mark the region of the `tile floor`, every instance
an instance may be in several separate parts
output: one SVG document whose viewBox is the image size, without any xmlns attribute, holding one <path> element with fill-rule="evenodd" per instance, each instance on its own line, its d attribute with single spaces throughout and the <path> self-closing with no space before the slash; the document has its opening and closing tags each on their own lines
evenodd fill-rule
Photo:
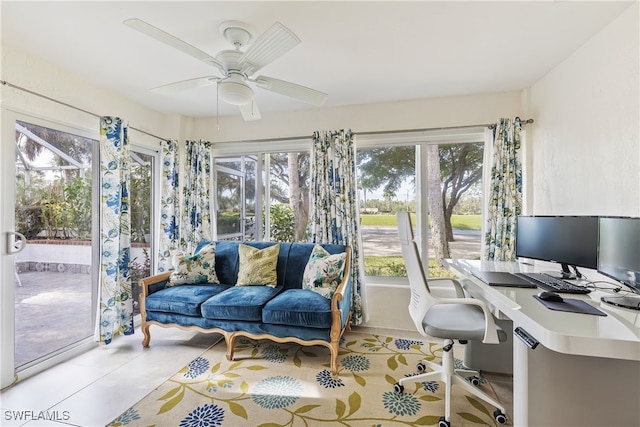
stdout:
<svg viewBox="0 0 640 427">
<path fill-rule="evenodd" d="M 57 365 L 2 391 L 0 395 L 0 426 L 37 426 L 60 427 L 65 426 L 98 427 L 110 422 L 215 343 L 220 336 L 216 334 L 203 334 L 170 328 L 152 327 L 151 348 L 143 349 L 140 344 L 143 335 L 137 330 L 135 335 L 116 338 L 111 345 L 97 347 L 66 362 Z M 484 373 L 510 414 L 512 409 L 512 376 Z M 420 338 L 409 332 L 359 328 L 358 331 L 410 338 Z M 43 411 L 57 420 L 36 420 Z"/>
<path fill-rule="evenodd" d="M 2 391 L 0 395 L 0 426 L 80 426 L 84 427 L 103 426 L 115 418 L 216 342 L 221 335 L 215 334 L 202 334 L 174 329 L 152 327 L 151 348 L 143 349 L 141 345 L 142 335 L 138 329 L 134 335 L 116 338 L 111 345 L 97 347 L 66 362 L 59 364 Z M 46 411 L 59 421 L 43 420 L 33 420 L 42 411 Z"/>
</svg>

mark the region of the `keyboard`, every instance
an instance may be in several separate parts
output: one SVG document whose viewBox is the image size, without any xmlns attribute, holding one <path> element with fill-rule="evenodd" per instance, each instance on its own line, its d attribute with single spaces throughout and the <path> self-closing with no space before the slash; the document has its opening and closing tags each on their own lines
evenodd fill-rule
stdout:
<svg viewBox="0 0 640 427">
<path fill-rule="evenodd" d="M 587 294 L 592 291 L 583 286 L 576 285 L 553 277 L 543 273 L 514 273 L 515 275 L 524 279 L 544 290 L 560 293 Z"/>
</svg>

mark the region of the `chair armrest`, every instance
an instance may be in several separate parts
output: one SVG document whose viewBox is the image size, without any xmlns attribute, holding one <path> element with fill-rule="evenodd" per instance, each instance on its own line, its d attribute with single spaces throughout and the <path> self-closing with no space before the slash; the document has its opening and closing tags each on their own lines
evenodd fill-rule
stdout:
<svg viewBox="0 0 640 427">
<path fill-rule="evenodd" d="M 164 289 L 167 282 L 172 272 L 170 271 L 151 276 L 138 280 L 141 288 L 141 297 L 143 299 L 157 291 Z"/>
<path fill-rule="evenodd" d="M 453 290 L 455 290 L 456 298 L 466 298 L 462 284 L 456 279 L 446 278 L 429 278 L 427 282 L 429 286 L 430 292 L 436 296 L 443 291 L 451 292 L 451 285 L 453 285 Z M 440 284 L 445 284 L 449 286 L 437 286 Z M 446 297 L 444 294 L 442 297 Z"/>
<path fill-rule="evenodd" d="M 475 305 L 480 307 L 484 313 L 485 321 L 485 333 L 482 342 L 488 344 L 499 344 L 496 324 L 493 316 L 486 304 L 480 300 L 472 298 L 436 298 L 437 302 L 433 305 L 440 304 L 456 304 Z"/>
</svg>

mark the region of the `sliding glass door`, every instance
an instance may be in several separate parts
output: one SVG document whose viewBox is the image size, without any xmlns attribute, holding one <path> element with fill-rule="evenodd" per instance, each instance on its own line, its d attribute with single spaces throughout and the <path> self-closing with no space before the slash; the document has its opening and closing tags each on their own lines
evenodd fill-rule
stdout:
<svg viewBox="0 0 640 427">
<path fill-rule="evenodd" d="M 97 189 L 92 174 L 98 144 L 96 140 L 73 133 L 24 121 L 15 121 L 15 230 L 25 237 L 15 245 L 25 247 L 14 257 L 15 358 L 14 367 L 19 370 L 92 336 L 94 323 L 95 286 L 92 278 L 93 210 Z"/>
<path fill-rule="evenodd" d="M 35 370 L 45 362 L 81 344 L 91 344 L 94 329 L 97 288 L 95 270 L 97 253 L 95 234 L 97 230 L 96 205 L 99 198 L 95 165 L 98 159 L 97 129 L 92 132 L 4 110 L 2 116 L 3 128 L 0 165 L 3 201 L 0 208 L 0 228 L 2 235 L 0 290 L 0 339 L 1 387 L 7 387 L 21 371 Z"/>
</svg>

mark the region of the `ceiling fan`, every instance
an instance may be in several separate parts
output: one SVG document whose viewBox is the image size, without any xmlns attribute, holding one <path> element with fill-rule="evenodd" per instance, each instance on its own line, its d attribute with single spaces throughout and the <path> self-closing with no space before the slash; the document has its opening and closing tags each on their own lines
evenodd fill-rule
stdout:
<svg viewBox="0 0 640 427">
<path fill-rule="evenodd" d="M 267 76 L 253 76 L 257 71 L 275 60 L 298 44 L 300 40 L 290 29 L 277 22 L 258 37 L 250 44 L 252 36 L 244 24 L 238 21 L 225 21 L 220 26 L 220 32 L 236 49 L 221 51 L 214 57 L 162 30 L 140 19 L 134 18 L 125 20 L 124 24 L 146 35 L 181 51 L 216 68 L 221 75 L 198 77 L 161 86 L 152 89 L 155 93 L 169 94 L 188 89 L 217 84 L 218 96 L 227 103 L 238 106 L 245 121 L 261 119 L 260 113 L 255 101 L 253 89 L 248 85 L 249 81 L 257 87 L 290 97 L 317 106 L 323 105 L 329 95 L 325 93 L 297 84 Z M 240 49 L 248 45 L 244 52 Z"/>
</svg>

